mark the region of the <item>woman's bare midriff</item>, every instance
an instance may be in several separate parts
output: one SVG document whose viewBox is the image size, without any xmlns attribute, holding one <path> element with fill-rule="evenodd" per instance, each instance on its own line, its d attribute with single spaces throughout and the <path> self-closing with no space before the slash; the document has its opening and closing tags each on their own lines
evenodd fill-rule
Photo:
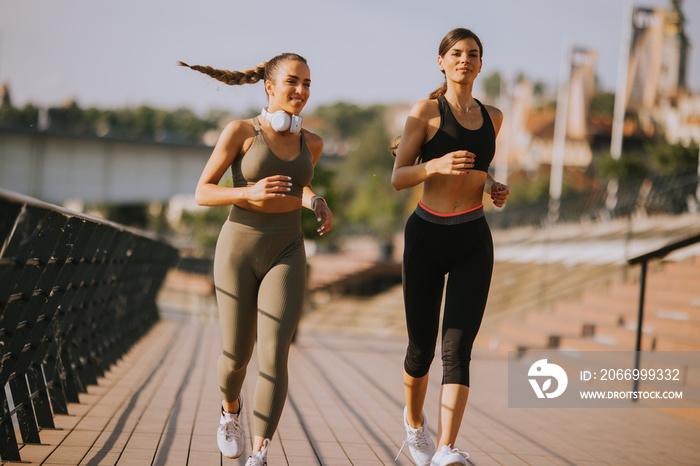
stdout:
<svg viewBox="0 0 700 466">
<path fill-rule="evenodd" d="M 302 206 L 302 198 L 290 195 L 288 195 L 283 198 L 270 199 L 263 201 L 241 201 L 235 204 L 237 206 L 245 210 L 256 212 L 269 213 L 279 213 L 290 212 L 295 210 L 299 210 Z"/>
<path fill-rule="evenodd" d="M 463 212 L 473 208 L 477 207 L 483 203 L 483 192 L 487 174 L 479 171 L 472 171 L 466 175 L 436 175 L 424 181 L 424 187 L 421 201 L 425 206 L 434 211 L 440 213 L 454 213 Z"/>
</svg>

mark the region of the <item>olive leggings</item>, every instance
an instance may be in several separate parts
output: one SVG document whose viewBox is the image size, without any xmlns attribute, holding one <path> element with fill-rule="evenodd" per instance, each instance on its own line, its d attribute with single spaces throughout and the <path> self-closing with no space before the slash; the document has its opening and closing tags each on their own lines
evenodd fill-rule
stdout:
<svg viewBox="0 0 700 466">
<path fill-rule="evenodd" d="M 223 350 L 218 362 L 218 374 L 224 402 L 234 402 L 240 393 L 255 343 L 257 329 L 257 351 L 259 367 L 253 403 L 254 421 L 254 435 L 271 439 L 277 427 L 287 394 L 288 381 L 287 366 L 289 348 L 303 309 L 306 285 L 306 258 L 301 230 L 299 210 L 285 213 L 256 213 L 233 206 L 228 220 L 223 226 L 216 245 L 214 264 L 214 279 L 223 340 Z"/>
</svg>

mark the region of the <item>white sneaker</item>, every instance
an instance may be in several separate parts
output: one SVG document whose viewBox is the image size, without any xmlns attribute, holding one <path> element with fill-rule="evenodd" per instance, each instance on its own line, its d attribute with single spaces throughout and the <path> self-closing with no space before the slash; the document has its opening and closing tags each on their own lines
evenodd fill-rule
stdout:
<svg viewBox="0 0 700 466">
<path fill-rule="evenodd" d="M 267 451 L 269 447 L 270 441 L 269 439 L 265 439 L 262 448 L 258 451 L 252 454 L 248 459 L 245 464 L 245 466 L 267 466 Z"/>
<path fill-rule="evenodd" d="M 399 457 L 404 446 L 408 446 L 415 463 L 419 466 L 428 466 L 435 452 L 435 446 L 430 436 L 427 426 L 427 420 L 423 412 L 423 423 L 420 428 L 416 429 L 409 426 L 406 420 L 407 409 L 405 406 L 403 414 L 404 426 L 407 433 L 407 437 L 402 446 L 395 460 Z"/>
<path fill-rule="evenodd" d="M 244 431 L 241 425 L 240 416 L 242 411 L 243 399 L 241 394 L 238 398 L 239 405 L 239 409 L 237 413 L 228 413 L 221 407 L 221 413 L 220 422 L 217 433 L 217 440 L 218 446 L 221 452 L 225 457 L 233 459 L 239 458 L 243 454 L 244 440 Z"/>
<path fill-rule="evenodd" d="M 451 449 L 450 446 L 445 445 L 440 450 L 436 452 L 431 461 L 429 466 L 466 466 L 467 464 L 466 459 L 470 458 L 467 452 L 462 452 L 457 449 Z"/>
</svg>

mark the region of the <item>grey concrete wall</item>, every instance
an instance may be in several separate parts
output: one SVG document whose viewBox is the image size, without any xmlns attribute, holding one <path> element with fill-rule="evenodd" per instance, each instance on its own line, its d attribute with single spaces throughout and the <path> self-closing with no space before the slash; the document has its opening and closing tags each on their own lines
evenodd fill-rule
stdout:
<svg viewBox="0 0 700 466">
<path fill-rule="evenodd" d="M 205 146 L 132 142 L 95 138 L 68 137 L 41 133 L 26 133 L 3 130 L 0 134 L 0 187 L 29 195 L 48 202 L 62 204 L 68 200 L 80 199 L 86 202 L 115 203 L 133 203 L 166 200 L 176 194 L 192 194 L 202 170 L 213 148 Z"/>
</svg>

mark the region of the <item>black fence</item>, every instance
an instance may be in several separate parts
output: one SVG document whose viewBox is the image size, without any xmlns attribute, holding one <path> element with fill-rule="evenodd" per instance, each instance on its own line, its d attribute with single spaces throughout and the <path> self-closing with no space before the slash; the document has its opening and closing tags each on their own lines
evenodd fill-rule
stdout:
<svg viewBox="0 0 700 466">
<path fill-rule="evenodd" d="M 696 201 L 699 178 L 696 173 L 682 176 L 658 176 L 622 182 L 614 190 L 609 186 L 591 190 L 583 194 L 577 193 L 564 196 L 560 200 L 556 218 L 552 219 L 549 201 L 541 201 L 513 206 L 507 205 L 505 209 L 489 211 L 486 215 L 490 226 L 495 229 L 504 229 L 516 227 L 533 226 L 541 227 L 551 223 L 566 223 L 628 217 L 636 212 L 652 215 L 657 214 L 678 214 L 688 211 L 689 199 Z"/>
<path fill-rule="evenodd" d="M 0 457 L 4 460 L 20 461 L 17 431 L 25 444 L 40 443 L 40 430 L 54 428 L 54 414 L 68 414 L 68 402 L 79 402 L 78 394 L 85 392 L 88 385 L 97 383 L 97 377 L 103 375 L 158 319 L 156 296 L 169 268 L 176 264 L 179 257 L 176 249 L 143 233 L 112 223 L 82 215 L 11 192 L 0 190 L 0 388 L 1 411 L 0 416 Z"/>
</svg>

